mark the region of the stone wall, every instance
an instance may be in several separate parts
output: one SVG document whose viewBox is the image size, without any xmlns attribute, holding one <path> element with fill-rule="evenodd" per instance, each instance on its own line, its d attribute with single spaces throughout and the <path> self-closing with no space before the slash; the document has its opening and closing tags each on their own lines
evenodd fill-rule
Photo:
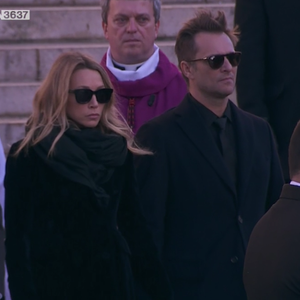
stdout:
<svg viewBox="0 0 300 300">
<path fill-rule="evenodd" d="M 12 143 L 24 136 L 24 124 L 30 113 L 33 96 L 37 88 L 49 70 L 54 60 L 60 53 L 70 50 L 77 50 L 91 55 L 99 61 L 105 52 L 108 45 L 103 36 L 101 21 L 101 11 L 98 0 L 1 0 L 0 9 L 30 9 L 30 21 L 6 21 L 0 20 L 0 137 L 7 151 Z M 225 0 L 221 1 L 213 0 L 200 1 L 184 0 L 164 0 L 162 5 L 161 22 L 157 44 L 176 65 L 176 60 L 174 49 L 174 39 L 179 29 L 186 20 L 192 17 L 197 9 L 202 8 L 225 11 L 230 26 L 233 27 L 234 0 Z"/>
</svg>

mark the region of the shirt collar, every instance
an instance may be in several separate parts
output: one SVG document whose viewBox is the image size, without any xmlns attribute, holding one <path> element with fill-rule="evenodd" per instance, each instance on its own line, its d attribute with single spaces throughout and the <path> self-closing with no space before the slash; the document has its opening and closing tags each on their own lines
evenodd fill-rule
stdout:
<svg viewBox="0 0 300 300">
<path fill-rule="evenodd" d="M 228 100 L 226 108 L 223 114 L 224 117 L 225 115 L 230 122 L 231 124 L 232 122 L 232 117 L 231 108 L 229 102 Z"/>
<path fill-rule="evenodd" d="M 192 101 L 197 108 L 197 110 L 201 115 L 203 117 L 204 121 L 207 126 L 211 126 L 216 119 L 219 118 L 219 117 L 210 110 L 208 108 L 198 101 L 190 94 L 190 99 L 191 97 Z M 224 112 L 222 116 L 226 116 L 230 123 L 232 123 L 232 117 L 231 108 L 228 101 L 227 105 Z"/>
<path fill-rule="evenodd" d="M 144 62 L 145 63 L 135 65 L 135 66 L 134 70 L 130 69 L 130 71 L 128 65 L 126 70 L 126 65 L 115 62 L 112 61 L 110 46 L 107 51 L 106 61 L 106 65 L 107 67 L 119 81 L 133 81 L 141 79 L 148 76 L 155 71 L 159 62 L 159 50 L 158 46 L 154 43 L 154 52 L 150 58 Z M 114 67 L 114 63 L 120 66 L 125 68 L 125 70 L 119 70 L 121 69 Z"/>
<path fill-rule="evenodd" d="M 290 184 L 291 185 L 300 186 L 300 183 L 295 181 L 291 181 Z"/>
<path fill-rule="evenodd" d="M 122 71 L 127 70 L 135 71 L 139 68 L 144 64 L 144 62 L 137 64 L 128 65 L 124 64 L 121 64 L 117 62 L 112 59 L 112 62 L 115 68 L 122 70 Z"/>
</svg>

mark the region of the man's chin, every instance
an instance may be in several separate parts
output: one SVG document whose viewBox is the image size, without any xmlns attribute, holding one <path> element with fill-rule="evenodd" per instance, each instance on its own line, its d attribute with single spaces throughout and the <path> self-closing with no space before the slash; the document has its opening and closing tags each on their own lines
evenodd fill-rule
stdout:
<svg viewBox="0 0 300 300">
<path fill-rule="evenodd" d="M 222 93 L 225 97 L 227 97 L 233 93 L 235 89 L 234 85 L 233 87 L 228 87 L 228 88 L 223 90 Z"/>
<path fill-rule="evenodd" d="M 227 89 L 229 90 L 225 90 L 217 92 L 215 95 L 217 98 L 224 99 L 228 98 L 234 91 L 234 89 Z"/>
<path fill-rule="evenodd" d="M 146 59 L 145 60 L 141 52 L 142 51 L 128 51 L 124 56 L 127 65 L 128 64 L 136 64 L 144 62 Z"/>
</svg>

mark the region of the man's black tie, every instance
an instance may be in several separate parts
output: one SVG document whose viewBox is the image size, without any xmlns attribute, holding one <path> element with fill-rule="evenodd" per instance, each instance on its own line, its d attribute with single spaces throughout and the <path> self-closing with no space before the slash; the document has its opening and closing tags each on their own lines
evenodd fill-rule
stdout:
<svg viewBox="0 0 300 300">
<path fill-rule="evenodd" d="M 236 159 L 234 156 L 233 145 L 231 145 L 228 135 L 226 135 L 227 116 L 224 116 L 220 118 L 219 118 L 214 121 L 218 134 L 219 140 L 219 148 L 223 157 L 226 166 L 227 166 L 229 173 L 233 176 L 232 178 L 235 182 L 235 175 L 236 177 L 235 169 L 235 165 Z"/>
<path fill-rule="evenodd" d="M 215 127 L 217 131 L 219 140 L 218 142 L 218 146 L 220 151 L 224 158 L 224 153 L 226 150 L 227 144 L 226 146 L 225 132 L 227 120 L 227 117 L 220 117 L 222 118 L 217 118 L 214 122 Z"/>
</svg>

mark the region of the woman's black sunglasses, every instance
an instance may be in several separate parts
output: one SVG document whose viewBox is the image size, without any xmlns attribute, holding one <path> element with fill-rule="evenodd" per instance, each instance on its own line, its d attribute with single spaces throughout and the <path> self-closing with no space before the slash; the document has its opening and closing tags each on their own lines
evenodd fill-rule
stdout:
<svg viewBox="0 0 300 300">
<path fill-rule="evenodd" d="M 91 101 L 93 95 L 95 95 L 98 103 L 103 104 L 103 103 L 107 103 L 110 101 L 113 90 L 114 89 L 107 88 L 103 88 L 95 91 L 93 91 L 90 89 L 81 89 L 69 90 L 69 93 L 74 93 L 76 102 L 80 104 L 85 104 Z"/>
<path fill-rule="evenodd" d="M 221 68 L 224 63 L 225 57 L 226 57 L 232 66 L 233 67 L 235 67 L 239 65 L 241 58 L 241 52 L 234 52 L 230 53 L 221 55 L 212 55 L 207 57 L 191 60 L 186 62 L 206 61 L 210 67 L 210 68 L 215 70 Z"/>
</svg>

